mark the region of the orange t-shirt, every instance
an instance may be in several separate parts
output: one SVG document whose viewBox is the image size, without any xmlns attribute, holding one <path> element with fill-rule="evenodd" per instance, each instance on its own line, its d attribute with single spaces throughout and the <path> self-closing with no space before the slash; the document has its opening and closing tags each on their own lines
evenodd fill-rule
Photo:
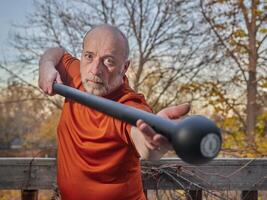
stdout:
<svg viewBox="0 0 267 200">
<path fill-rule="evenodd" d="M 142 200 L 146 198 L 143 193 L 141 175 L 139 156 L 131 140 L 130 135 L 131 125 L 104 114 L 66 98 L 57 131 L 58 137 L 57 178 L 62 200 L 108 200 Z M 85 91 L 81 82 L 80 73 L 80 61 L 69 54 L 65 53 L 57 67 L 62 79 L 63 83 L 80 90 Z M 143 95 L 135 93 L 129 86 L 126 76 L 123 84 L 115 91 L 105 97 L 106 98 L 150 112 L 151 110 L 145 101 Z"/>
</svg>

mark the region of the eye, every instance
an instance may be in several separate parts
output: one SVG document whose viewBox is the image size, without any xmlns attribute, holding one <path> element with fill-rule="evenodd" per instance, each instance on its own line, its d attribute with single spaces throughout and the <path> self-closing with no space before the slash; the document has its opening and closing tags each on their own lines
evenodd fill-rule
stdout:
<svg viewBox="0 0 267 200">
<path fill-rule="evenodd" d="M 88 53 L 84 55 L 85 57 L 88 61 L 88 62 L 92 62 L 93 60 L 93 55 L 92 54 L 88 54 Z"/>
<path fill-rule="evenodd" d="M 109 57 L 105 58 L 104 58 L 103 62 L 105 66 L 110 67 L 114 66 L 115 64 L 115 60 L 113 58 Z"/>
</svg>

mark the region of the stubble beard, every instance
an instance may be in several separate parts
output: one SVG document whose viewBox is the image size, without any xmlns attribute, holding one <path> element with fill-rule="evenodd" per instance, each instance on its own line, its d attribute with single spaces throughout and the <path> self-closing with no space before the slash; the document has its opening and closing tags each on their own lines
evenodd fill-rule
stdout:
<svg viewBox="0 0 267 200">
<path fill-rule="evenodd" d="M 116 89 L 121 85 L 123 81 L 122 80 L 121 75 L 117 75 L 119 76 L 110 84 L 109 84 L 100 77 L 93 75 L 89 76 L 91 77 L 85 79 L 82 81 L 84 88 L 86 92 L 97 96 L 103 96 L 107 95 Z"/>
</svg>

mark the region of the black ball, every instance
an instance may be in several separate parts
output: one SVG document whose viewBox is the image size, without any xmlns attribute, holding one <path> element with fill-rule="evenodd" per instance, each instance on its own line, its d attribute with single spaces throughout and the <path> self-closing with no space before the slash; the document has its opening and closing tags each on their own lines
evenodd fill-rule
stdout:
<svg viewBox="0 0 267 200">
<path fill-rule="evenodd" d="M 177 128 L 176 134 L 172 135 L 171 142 L 175 151 L 180 158 L 186 162 L 193 164 L 203 164 L 211 160 L 218 155 L 221 147 L 222 139 L 221 135 L 220 130 L 213 121 L 203 116 L 197 115 L 193 116 L 190 116 L 180 121 L 177 125 L 176 130 Z"/>
</svg>

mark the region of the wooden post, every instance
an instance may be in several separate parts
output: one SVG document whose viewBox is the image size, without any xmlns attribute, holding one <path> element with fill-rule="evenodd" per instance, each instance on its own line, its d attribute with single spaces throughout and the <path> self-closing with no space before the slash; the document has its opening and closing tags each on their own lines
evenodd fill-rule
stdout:
<svg viewBox="0 0 267 200">
<path fill-rule="evenodd" d="M 146 198 L 147 200 L 147 192 L 148 190 L 144 188 L 143 191 Z"/>
<path fill-rule="evenodd" d="M 190 190 L 188 193 L 186 198 L 188 199 L 186 200 L 202 200 L 202 190 Z"/>
<path fill-rule="evenodd" d="M 21 199 L 24 200 L 38 200 L 38 190 L 21 190 Z"/>
<path fill-rule="evenodd" d="M 257 200 L 258 198 L 258 191 L 242 191 L 241 196 L 241 200 Z"/>
</svg>

